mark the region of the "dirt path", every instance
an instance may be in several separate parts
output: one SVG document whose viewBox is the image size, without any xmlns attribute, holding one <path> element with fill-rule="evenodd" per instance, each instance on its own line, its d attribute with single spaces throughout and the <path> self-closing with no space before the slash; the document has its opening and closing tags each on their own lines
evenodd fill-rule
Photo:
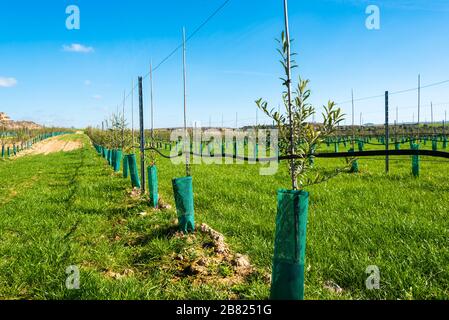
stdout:
<svg viewBox="0 0 449 320">
<path fill-rule="evenodd" d="M 60 151 L 67 152 L 72 151 L 80 148 L 83 146 L 82 142 L 78 140 L 68 141 L 62 140 L 61 137 L 54 137 L 45 140 L 34 145 L 31 149 L 25 150 L 19 153 L 15 158 L 19 158 L 28 155 L 41 155 L 39 154 L 47 155 L 51 153 L 58 152 L 62 152 Z"/>
</svg>

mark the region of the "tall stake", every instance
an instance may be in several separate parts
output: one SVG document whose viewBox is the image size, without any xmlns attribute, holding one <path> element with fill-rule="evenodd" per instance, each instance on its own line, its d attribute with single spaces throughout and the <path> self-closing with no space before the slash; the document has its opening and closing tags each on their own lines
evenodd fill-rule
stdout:
<svg viewBox="0 0 449 320">
<path fill-rule="evenodd" d="M 352 135 L 353 133 L 352 146 L 352 147 L 355 152 L 355 116 L 354 99 L 354 95 L 353 88 L 351 92 L 352 100 Z"/>
<path fill-rule="evenodd" d="M 153 78 L 152 69 L 153 71 L 152 65 L 152 61 L 150 61 L 150 94 L 151 118 L 151 145 L 153 148 L 154 144 L 154 118 L 153 99 Z"/>
<path fill-rule="evenodd" d="M 448 111 L 444 110 L 444 115 L 443 130 L 443 136 L 446 136 L 446 118 L 447 112 Z"/>
<path fill-rule="evenodd" d="M 285 33 L 287 49 L 287 87 L 288 109 L 289 118 L 290 144 L 290 155 L 294 155 L 295 151 L 294 147 L 293 134 L 292 106 L 291 93 L 291 62 L 290 39 L 289 29 L 288 8 L 288 1 L 284 0 L 284 11 L 285 29 Z M 297 190 L 298 188 L 294 173 L 295 171 L 295 166 L 294 159 L 291 159 L 290 161 L 291 181 L 293 190 Z"/>
<path fill-rule="evenodd" d="M 385 93 L 385 126 L 386 140 L 385 144 L 386 148 L 386 172 L 388 175 L 389 171 L 389 141 L 390 143 L 389 136 L 389 93 L 387 90 Z"/>
<path fill-rule="evenodd" d="M 397 144 L 398 140 L 397 138 L 398 126 L 398 107 L 396 107 L 396 114 L 395 129 L 395 141 Z"/>
<path fill-rule="evenodd" d="M 434 123 L 433 110 L 433 102 L 431 102 L 431 121 L 432 127 Z"/>
<path fill-rule="evenodd" d="M 144 125 L 143 100 L 142 77 L 138 77 L 139 95 L 139 109 L 140 131 L 140 147 L 141 167 L 141 194 L 145 194 L 145 146 Z"/>
<path fill-rule="evenodd" d="M 122 109 L 122 150 L 124 150 L 125 138 L 124 140 L 125 123 L 125 106 L 126 96 L 126 92 L 124 89 L 124 95 Z"/>
<path fill-rule="evenodd" d="M 184 98 L 184 148 L 184 152 L 186 159 L 186 175 L 189 176 L 191 175 L 190 168 L 190 162 L 189 164 L 190 156 L 190 152 L 188 152 L 190 148 L 190 143 L 188 146 L 188 142 L 187 135 L 188 135 L 187 128 L 187 121 L 186 117 L 187 112 L 186 107 L 187 109 L 187 103 L 186 99 L 187 93 L 186 83 L 187 79 L 186 66 L 186 41 L 185 28 L 183 28 L 183 76 Z"/>
<path fill-rule="evenodd" d="M 235 129 L 239 128 L 238 127 L 238 114 L 236 111 L 235 125 Z"/>
<path fill-rule="evenodd" d="M 134 149 L 134 140 L 135 142 L 134 133 L 134 78 L 132 81 L 131 99 L 131 105 L 132 125 L 132 146 Z"/>
<path fill-rule="evenodd" d="M 420 138 L 420 116 L 421 98 L 421 78 L 419 73 L 418 78 L 418 141 Z"/>
</svg>

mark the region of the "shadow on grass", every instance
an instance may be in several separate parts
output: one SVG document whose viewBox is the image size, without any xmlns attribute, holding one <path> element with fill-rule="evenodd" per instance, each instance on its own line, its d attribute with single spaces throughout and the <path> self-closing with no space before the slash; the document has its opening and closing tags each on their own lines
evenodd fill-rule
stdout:
<svg viewBox="0 0 449 320">
<path fill-rule="evenodd" d="M 147 234 L 137 237 L 133 243 L 132 246 L 145 246 L 149 243 L 155 239 L 169 239 L 173 237 L 179 230 L 177 226 L 175 225 L 166 225 L 161 227 L 152 230 Z"/>
</svg>

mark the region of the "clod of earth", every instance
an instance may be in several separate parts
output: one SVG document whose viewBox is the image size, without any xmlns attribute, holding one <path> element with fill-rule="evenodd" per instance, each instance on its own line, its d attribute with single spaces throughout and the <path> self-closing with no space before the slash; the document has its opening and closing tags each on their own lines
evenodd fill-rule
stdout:
<svg viewBox="0 0 449 320">
<path fill-rule="evenodd" d="M 326 281 L 324 285 L 324 289 L 336 294 L 340 294 L 344 291 L 343 290 L 339 285 L 332 281 Z"/>
</svg>

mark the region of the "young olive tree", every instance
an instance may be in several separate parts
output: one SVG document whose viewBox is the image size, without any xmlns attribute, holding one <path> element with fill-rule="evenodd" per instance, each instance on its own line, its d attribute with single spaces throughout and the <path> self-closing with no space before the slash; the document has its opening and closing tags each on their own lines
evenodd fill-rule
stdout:
<svg viewBox="0 0 449 320">
<path fill-rule="evenodd" d="M 316 113 L 315 107 L 308 101 L 312 92 L 308 88 L 309 80 L 305 80 L 300 77 L 295 89 L 291 93 L 291 101 L 289 101 L 288 92 L 290 84 L 288 78 L 290 65 L 292 69 L 297 67 L 295 61 L 291 60 L 289 64 L 288 45 L 284 32 L 282 32 L 281 40 L 277 40 L 281 45 L 281 49 L 277 49 L 282 58 L 280 61 L 284 69 L 287 79 L 281 78 L 283 85 L 286 89 L 282 95 L 283 103 L 287 112 L 279 112 L 273 108 L 269 108 L 269 103 L 261 99 L 256 100 L 257 107 L 275 122 L 279 131 L 279 150 L 280 154 L 295 157 L 289 163 L 289 171 L 293 178 L 294 182 L 293 189 L 303 189 L 307 186 L 319 183 L 329 179 L 347 168 L 337 170 L 333 172 L 311 174 L 312 165 L 310 160 L 323 142 L 325 138 L 334 134 L 338 126 L 344 119 L 341 109 L 337 107 L 333 101 L 329 101 L 327 106 L 323 106 L 323 123 L 316 126 L 307 121 Z"/>
</svg>

